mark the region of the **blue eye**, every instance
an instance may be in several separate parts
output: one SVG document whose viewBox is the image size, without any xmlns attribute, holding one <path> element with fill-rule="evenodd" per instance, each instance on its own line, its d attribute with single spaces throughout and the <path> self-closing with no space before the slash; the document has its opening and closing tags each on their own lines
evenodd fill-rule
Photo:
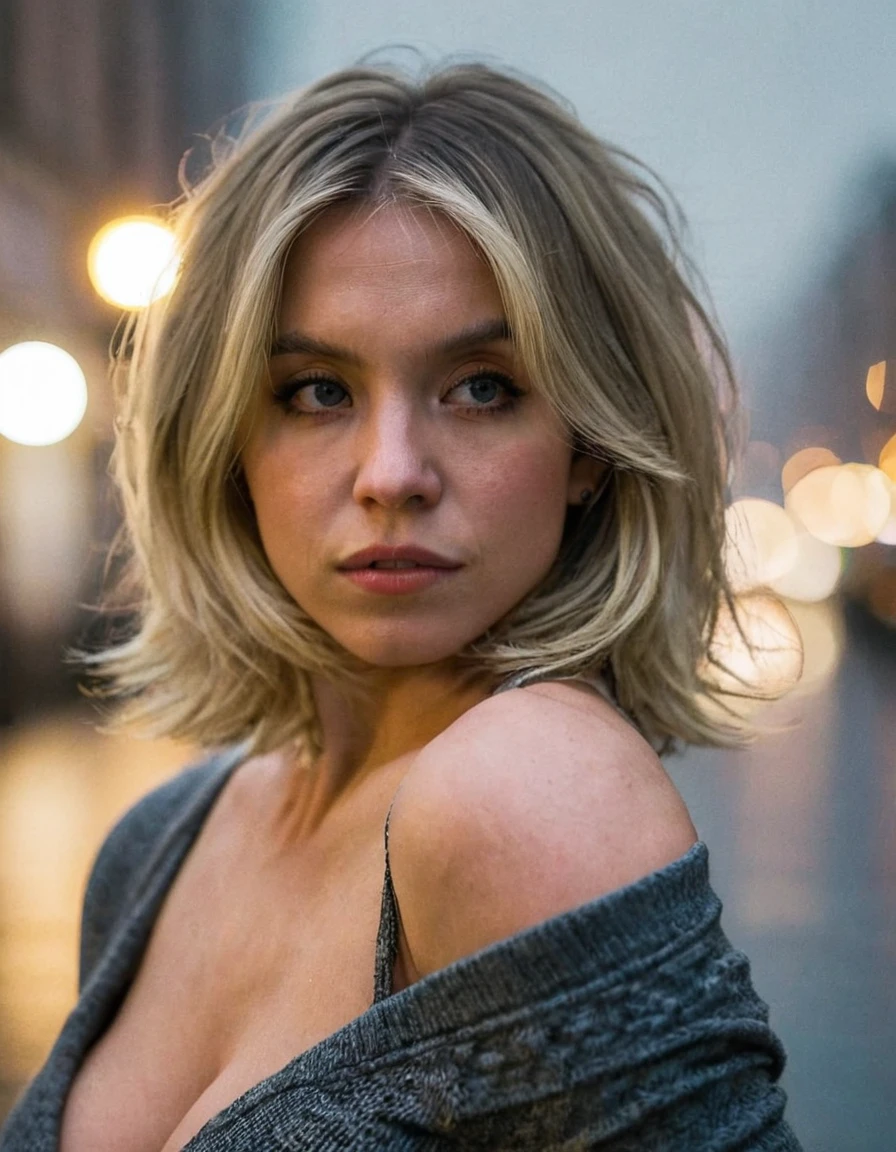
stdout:
<svg viewBox="0 0 896 1152">
<path fill-rule="evenodd" d="M 343 400 L 349 397 L 347 389 L 336 380 L 328 376 L 320 375 L 289 380 L 273 389 L 274 402 L 289 415 L 298 417 L 313 416 L 330 411 L 341 410 Z M 489 370 L 475 372 L 452 387 L 447 395 L 451 395 L 463 388 L 469 389 L 476 403 L 450 405 L 475 416 L 499 414 L 513 409 L 524 392 L 515 385 L 510 377 L 496 371 Z M 294 401 L 303 392 L 318 402 L 314 407 L 297 407 Z M 505 398 L 499 403 L 492 403 L 502 392 Z"/>
<path fill-rule="evenodd" d="M 486 392 L 503 391 L 506 398 L 499 404 L 492 404 L 486 407 L 486 403 L 464 406 L 465 410 L 476 414 L 489 415 L 505 412 L 515 407 L 518 399 L 525 393 L 514 385 L 510 377 L 492 370 L 476 372 L 458 383 L 450 392 L 466 387 L 470 389 L 475 399 L 487 402 L 492 397 L 482 394 L 483 387 Z"/>
<path fill-rule="evenodd" d="M 345 388 L 335 380 L 325 376 L 289 380 L 273 390 L 274 401 L 291 415 L 308 415 L 333 409 L 348 394 Z M 321 407 L 309 409 L 298 409 L 291 403 L 298 394 L 312 389 L 314 397 L 322 403 Z"/>
</svg>

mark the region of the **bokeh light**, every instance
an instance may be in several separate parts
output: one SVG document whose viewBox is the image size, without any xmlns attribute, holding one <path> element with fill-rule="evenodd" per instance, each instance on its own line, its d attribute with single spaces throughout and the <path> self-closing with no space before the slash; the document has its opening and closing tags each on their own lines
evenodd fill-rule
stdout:
<svg viewBox="0 0 896 1152">
<path fill-rule="evenodd" d="M 873 407 L 880 412 L 885 408 L 886 374 L 886 361 L 881 361 L 869 367 L 866 378 L 866 396 Z"/>
<path fill-rule="evenodd" d="M 785 495 L 805 476 L 818 467 L 841 465 L 841 460 L 828 448 L 814 446 L 805 448 L 794 453 L 785 463 L 781 472 L 781 483 Z"/>
<path fill-rule="evenodd" d="M 896 433 L 886 443 L 880 453 L 878 464 L 879 468 L 888 476 L 890 480 L 896 483 Z"/>
<path fill-rule="evenodd" d="M 744 498 L 733 503 L 725 510 L 726 532 L 725 567 L 732 587 L 739 592 L 768 584 L 791 570 L 797 560 L 796 527 L 784 509 L 770 501 L 756 498 Z"/>
<path fill-rule="evenodd" d="M 13 345 L 0 354 L 0 434 L 17 443 L 34 446 L 49 445 L 65 439 L 81 422 L 87 407 L 87 388 L 85 376 L 77 361 L 67 352 L 52 343 L 31 341 Z"/>
<path fill-rule="evenodd" d="M 843 553 L 839 547 L 820 540 L 805 530 L 796 532 L 794 562 L 790 569 L 769 581 L 771 588 L 779 594 L 791 600 L 807 603 L 821 602 L 831 596 L 839 584 L 843 568 Z"/>
<path fill-rule="evenodd" d="M 101 297 L 115 306 L 132 310 L 144 307 L 168 293 L 174 285 L 177 272 L 176 246 L 173 232 L 158 220 L 148 217 L 132 216 L 112 221 L 99 230 L 92 240 L 88 253 L 88 271 L 94 287 Z"/>
<path fill-rule="evenodd" d="M 890 493 L 891 507 L 889 517 L 880 530 L 875 538 L 876 542 L 889 545 L 896 545 L 896 483 L 887 474 L 887 484 Z"/>
<path fill-rule="evenodd" d="M 834 674 L 839 666 L 846 643 L 846 630 L 842 607 L 836 599 L 823 602 L 807 603 L 788 601 L 787 607 L 799 631 L 804 655 L 802 674 L 794 690 L 795 694 L 802 696 L 814 693 L 822 689 Z"/>
<path fill-rule="evenodd" d="M 867 464 L 851 463 L 843 465 L 819 467 L 804 475 L 785 496 L 785 509 L 811 534 L 824 542 L 841 547 L 857 547 L 873 542 L 888 520 L 892 507 L 888 477 L 879 469 Z"/>
<path fill-rule="evenodd" d="M 721 605 L 710 647 L 711 654 L 721 667 L 709 665 L 706 673 L 722 690 L 736 692 L 747 691 L 758 696 L 775 697 L 793 688 L 800 678 L 803 658 L 799 631 L 786 606 L 776 597 L 761 592 L 739 596 L 735 602 L 737 621 L 725 602 Z"/>
</svg>

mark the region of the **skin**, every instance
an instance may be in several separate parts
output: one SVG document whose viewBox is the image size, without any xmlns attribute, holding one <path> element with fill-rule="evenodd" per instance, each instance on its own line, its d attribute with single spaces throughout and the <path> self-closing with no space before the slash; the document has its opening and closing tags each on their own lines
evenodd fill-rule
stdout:
<svg viewBox="0 0 896 1152">
<path fill-rule="evenodd" d="M 263 544 L 278 579 L 310 615 L 368 668 L 377 696 L 369 715 L 355 715 L 333 685 L 314 683 L 326 748 L 310 772 L 285 753 L 253 758 L 229 780 L 163 906 L 143 961 L 117 1018 L 86 1059 L 65 1109 L 62 1148 L 118 1148 L 136 1113 L 146 1121 L 132 1141 L 174 1152 L 239 1095 L 365 1011 L 370 1005 L 370 956 L 382 888 L 383 819 L 393 798 L 389 855 L 400 916 L 395 974 L 399 989 L 467 955 L 644 875 L 684 853 L 696 836 L 683 805 L 649 745 L 593 689 L 549 682 L 488 698 L 487 687 L 464 687 L 454 667 L 457 652 L 517 604 L 548 571 L 557 554 L 568 506 L 599 481 L 601 464 L 573 455 L 559 424 L 526 377 L 507 338 L 440 352 L 446 339 L 504 315 L 495 279 L 468 239 L 445 219 L 395 206 L 373 214 L 343 209 L 326 214 L 297 244 L 287 266 L 278 324 L 281 338 L 296 332 L 344 349 L 340 355 L 294 351 L 271 358 L 270 379 L 259 391 L 242 461 Z M 462 562 L 462 570 L 421 593 L 387 598 L 360 590 L 335 569 L 351 552 L 376 542 L 416 543 Z M 312 373 L 328 377 L 330 387 L 292 395 L 291 407 L 321 407 L 325 391 L 338 404 L 321 416 L 291 416 L 271 391 Z M 503 373 L 525 396 L 497 416 L 476 416 L 469 408 L 506 399 L 501 389 L 460 383 L 482 370 Z"/>
<path fill-rule="evenodd" d="M 579 503 L 582 489 L 595 488 L 604 465 L 573 453 L 564 428 L 524 371 L 510 338 L 499 337 L 446 349 L 461 333 L 506 319 L 500 293 L 488 264 L 467 236 L 445 217 L 409 205 L 391 204 L 375 210 L 348 205 L 329 210 L 300 237 L 287 261 L 278 318 L 278 340 L 310 338 L 330 350 L 290 350 L 271 356 L 269 380 L 260 387 L 241 459 L 266 556 L 286 590 L 323 629 L 368 666 L 376 706 L 358 716 L 332 684 L 314 682 L 326 748 L 311 778 L 294 772 L 286 790 L 302 794 L 302 821 L 309 827 L 322 820 L 340 796 L 380 766 L 421 748 L 489 694 L 487 686 L 464 684 L 452 664 L 457 652 L 511 610 L 548 572 L 558 552 L 568 506 Z M 374 544 L 418 544 L 464 565 L 450 576 L 415 594 L 387 597 L 361 590 L 336 569 L 352 552 Z M 485 416 L 512 398 L 492 373 L 509 379 L 523 394 L 501 411 Z M 312 383 L 279 403 L 275 396 L 286 384 Z"/>
</svg>

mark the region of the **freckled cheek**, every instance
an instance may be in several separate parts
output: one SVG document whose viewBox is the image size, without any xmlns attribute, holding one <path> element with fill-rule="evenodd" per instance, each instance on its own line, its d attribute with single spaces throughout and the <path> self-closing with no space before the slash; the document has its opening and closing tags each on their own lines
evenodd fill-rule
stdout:
<svg viewBox="0 0 896 1152">
<path fill-rule="evenodd" d="M 266 554 L 277 571 L 285 561 L 292 568 L 301 568 L 303 560 L 310 559 L 308 542 L 321 538 L 323 523 L 327 516 L 326 497 L 328 487 L 325 478 L 315 479 L 306 475 L 299 477 L 288 459 L 279 460 L 274 455 L 262 461 L 246 463 L 246 475 L 255 511 L 256 522 Z"/>
<path fill-rule="evenodd" d="M 486 503 L 490 525 L 485 540 L 502 541 L 502 550 L 510 550 L 529 565 L 540 566 L 552 563 L 561 542 L 567 506 L 568 460 L 556 453 L 546 454 L 544 449 L 520 449 L 504 457 L 499 468 L 495 469 L 486 490 L 493 496 Z"/>
</svg>

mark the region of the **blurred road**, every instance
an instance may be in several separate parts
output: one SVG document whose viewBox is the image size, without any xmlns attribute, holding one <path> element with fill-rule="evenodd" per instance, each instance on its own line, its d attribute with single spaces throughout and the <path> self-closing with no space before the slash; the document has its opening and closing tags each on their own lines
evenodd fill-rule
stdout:
<svg viewBox="0 0 896 1152">
<path fill-rule="evenodd" d="M 751 957 L 754 981 L 790 1056 L 783 1083 L 789 1095 L 789 1117 L 807 1152 L 893 1152 L 896 1129 L 896 637 L 851 608 L 845 619 L 846 644 L 838 671 L 812 694 L 787 700 L 768 711 L 778 731 L 746 752 L 693 751 L 667 763 L 709 848 L 714 885 L 724 903 L 723 923 L 730 938 Z M 24 1083 L 41 1064 L 75 996 L 78 919 L 84 883 L 96 849 L 112 822 L 131 802 L 191 759 L 192 750 L 169 742 L 141 742 L 95 735 L 91 713 L 74 711 L 53 716 L 35 727 L 0 730 L 0 1118 Z"/>
</svg>

